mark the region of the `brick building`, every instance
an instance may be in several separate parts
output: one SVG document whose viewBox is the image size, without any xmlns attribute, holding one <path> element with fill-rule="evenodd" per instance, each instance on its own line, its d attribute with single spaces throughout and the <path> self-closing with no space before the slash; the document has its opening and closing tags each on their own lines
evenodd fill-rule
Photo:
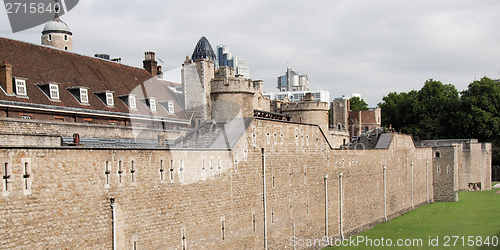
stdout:
<svg viewBox="0 0 500 250">
<path fill-rule="evenodd" d="M 190 115 L 186 113 L 180 103 L 178 96 L 169 88 L 171 84 L 156 77 L 157 67 L 153 52 L 146 52 L 144 63 L 145 69 L 135 68 L 111 61 L 93 57 L 89 57 L 50 47 L 31 44 L 4 38 L 0 38 L 0 83 L 2 91 L 0 91 L 0 117 L 7 117 L 27 119 L 52 120 L 64 122 L 71 122 L 171 129 L 190 126 Z"/>
</svg>

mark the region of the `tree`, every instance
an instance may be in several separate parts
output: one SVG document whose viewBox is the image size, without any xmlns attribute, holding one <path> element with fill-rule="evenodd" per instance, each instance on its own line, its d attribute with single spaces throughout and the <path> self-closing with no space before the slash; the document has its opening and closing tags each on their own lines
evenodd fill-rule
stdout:
<svg viewBox="0 0 500 250">
<path fill-rule="evenodd" d="M 368 105 L 364 100 L 358 97 L 352 97 L 349 99 L 350 103 L 350 110 L 353 111 L 358 111 L 369 110 Z"/>
<path fill-rule="evenodd" d="M 460 117 L 459 119 L 462 130 L 462 134 L 467 138 L 476 138 L 480 141 L 493 143 L 493 153 L 492 157 L 493 165 L 500 165 L 500 105 L 500 83 L 491 79 L 485 77 L 478 81 L 475 81 L 468 85 L 468 89 L 463 91 L 461 96 Z"/>
<path fill-rule="evenodd" d="M 456 125 L 453 122 L 459 108 L 460 101 L 459 94 L 453 85 L 449 84 L 443 84 L 430 78 L 425 83 L 421 90 L 417 91 L 413 90 L 407 93 L 390 93 L 382 98 L 384 102 L 378 104 L 382 110 L 383 125 L 387 126 L 391 125 L 395 128 L 405 133 L 411 134 L 418 139 L 428 139 L 455 138 Z"/>
<path fill-rule="evenodd" d="M 382 98 L 383 102 L 378 103 L 382 110 L 382 125 L 387 126 L 391 125 L 396 129 L 408 134 L 412 134 L 417 139 L 442 139 L 465 138 L 476 138 L 481 142 L 491 142 L 493 146 L 492 161 L 495 166 L 500 166 L 500 82 L 485 77 L 480 80 L 473 82 L 460 94 L 452 84 L 443 84 L 432 79 L 427 80 L 420 91 L 413 90 L 407 93 L 398 93 L 392 92 Z"/>
</svg>

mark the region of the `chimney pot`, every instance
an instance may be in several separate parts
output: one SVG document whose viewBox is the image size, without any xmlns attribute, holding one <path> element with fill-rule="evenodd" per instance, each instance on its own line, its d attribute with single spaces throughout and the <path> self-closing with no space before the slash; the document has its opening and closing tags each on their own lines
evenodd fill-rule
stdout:
<svg viewBox="0 0 500 250">
<path fill-rule="evenodd" d="M 143 61 L 143 65 L 144 69 L 151 73 L 154 77 L 155 76 L 158 74 L 157 62 L 155 60 L 155 53 L 150 51 L 149 52 L 145 52 L 145 60 Z"/>
</svg>

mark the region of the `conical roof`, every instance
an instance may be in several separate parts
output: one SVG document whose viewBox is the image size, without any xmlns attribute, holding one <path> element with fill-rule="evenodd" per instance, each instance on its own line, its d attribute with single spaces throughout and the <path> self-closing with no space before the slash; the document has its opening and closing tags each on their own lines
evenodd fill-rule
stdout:
<svg viewBox="0 0 500 250">
<path fill-rule="evenodd" d="M 206 37 L 202 36 L 199 40 L 194 50 L 191 58 L 194 61 L 201 58 L 205 59 L 210 60 L 215 63 L 216 61 L 216 55 L 213 50 L 212 47 Z"/>
</svg>

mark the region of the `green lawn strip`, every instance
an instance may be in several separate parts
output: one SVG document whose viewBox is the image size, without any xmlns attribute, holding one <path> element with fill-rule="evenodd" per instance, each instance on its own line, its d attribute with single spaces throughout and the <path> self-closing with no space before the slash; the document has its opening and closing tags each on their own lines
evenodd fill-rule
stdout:
<svg viewBox="0 0 500 250">
<path fill-rule="evenodd" d="M 387 239 L 392 239 L 393 249 L 439 249 L 444 248 L 445 236 L 449 236 L 450 240 L 448 243 L 452 249 L 460 248 L 473 249 L 500 249 L 500 194 L 496 194 L 500 189 L 494 189 L 490 191 L 472 192 L 459 192 L 459 202 L 437 202 L 418 208 L 388 222 L 380 224 L 372 229 L 352 237 L 362 236 L 366 240 L 365 236 L 372 240 L 384 238 L 384 243 L 387 243 Z M 477 247 L 476 236 L 481 236 L 484 243 L 486 237 L 490 237 L 490 243 L 493 236 L 497 236 L 499 241 L 497 246 L 481 247 Z M 395 246 L 399 239 L 405 240 L 410 239 L 412 243 L 412 239 L 420 239 L 423 246 L 417 247 L 399 247 Z M 373 241 L 373 247 L 368 247 L 363 242 L 357 246 L 343 247 L 330 247 L 324 249 L 358 248 L 359 249 L 380 249 L 385 247 L 380 246 L 376 247 Z M 429 239 L 435 239 L 438 238 L 439 247 L 429 247 Z M 467 246 L 468 242 L 468 236 L 474 236 L 474 247 Z M 459 236 L 457 242 L 452 236 Z M 462 245 L 463 240 L 466 247 L 457 247 Z"/>
</svg>

